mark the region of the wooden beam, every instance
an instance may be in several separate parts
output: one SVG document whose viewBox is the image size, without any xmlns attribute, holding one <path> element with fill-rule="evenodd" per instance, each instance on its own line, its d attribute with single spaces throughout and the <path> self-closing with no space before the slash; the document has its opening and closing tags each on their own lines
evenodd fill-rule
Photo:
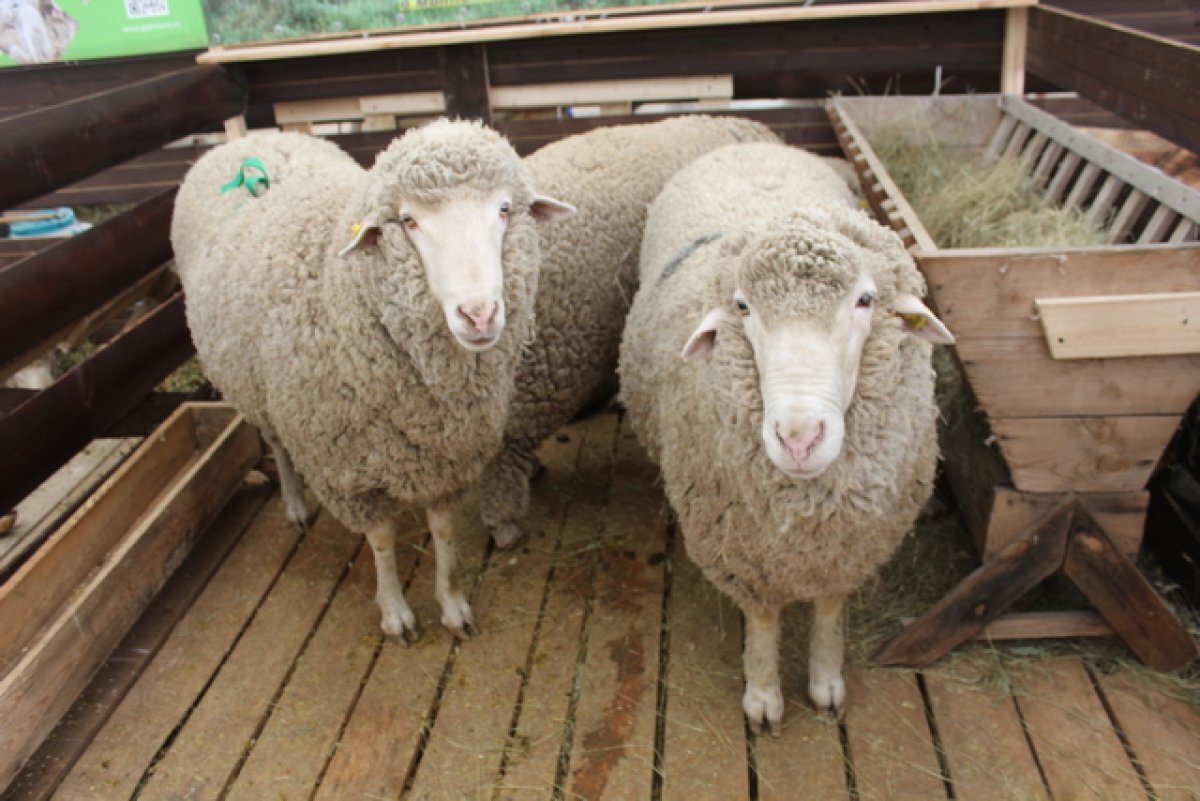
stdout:
<svg viewBox="0 0 1200 801">
<path fill-rule="evenodd" d="M 195 67 L 0 121 L 0 175 L 5 175 L 0 187 L 0 209 L 14 206 L 207 127 L 219 124 L 244 110 L 246 92 L 221 68 Z"/>
<path fill-rule="evenodd" d="M 168 236 L 175 194 L 173 190 L 158 195 L 90 230 L 65 240 L 0 272 L 0 365 L 9 362 L 86 314 L 100 307 L 131 284 L 151 273 L 172 257 Z"/>
<path fill-rule="evenodd" d="M 133 407 L 194 350 L 187 330 L 182 293 L 178 293 L 138 323 L 8 415 L 0 419 L 0 509 L 9 509 L 51 475 L 94 437 L 102 434 Z"/>
<path fill-rule="evenodd" d="M 1044 330 L 1047 344 L 1055 360 L 1200 354 L 1200 291 L 1188 292 L 1048 298 L 1038 298 L 1034 302 Z"/>
<path fill-rule="evenodd" d="M 733 78 L 728 75 L 708 75 L 695 77 L 636 79 L 539 84 L 519 86 L 492 87 L 491 100 L 494 108 L 501 109 L 552 107 L 572 105 L 665 100 L 726 99 L 733 98 Z"/>
<path fill-rule="evenodd" d="M 6 786 L 70 706 L 93 674 L 191 549 L 193 543 L 221 509 L 258 456 L 259 434 L 227 406 L 217 405 L 215 412 L 183 406 L 179 415 L 193 419 L 198 444 L 202 425 L 212 425 L 211 413 L 223 416 L 216 439 L 205 441 L 196 459 L 188 460 L 163 492 L 139 505 L 125 506 L 106 522 L 125 534 L 54 618 L 0 680 L 0 715 L 6 722 L 0 733 L 0 787 Z M 148 457 L 158 445 L 154 437 L 133 458 Z M 100 491 L 101 495 L 115 490 L 118 476 L 112 477 Z M 77 525 L 87 517 L 87 506 L 71 521 Z"/>
<path fill-rule="evenodd" d="M 1004 44 L 1002 52 L 1001 81 L 1001 94 L 1021 96 L 1024 92 L 1027 37 L 1028 9 L 1023 7 L 1010 8 L 1006 11 Z"/>
<path fill-rule="evenodd" d="M 439 53 L 442 72 L 446 111 L 449 116 L 467 119 L 476 119 L 490 125 L 492 120 L 486 46 L 478 42 L 445 47 Z"/>
</svg>

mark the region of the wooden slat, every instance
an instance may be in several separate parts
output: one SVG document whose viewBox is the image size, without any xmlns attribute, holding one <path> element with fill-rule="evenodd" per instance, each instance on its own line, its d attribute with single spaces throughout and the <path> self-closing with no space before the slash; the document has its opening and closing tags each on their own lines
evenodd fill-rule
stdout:
<svg viewBox="0 0 1200 801">
<path fill-rule="evenodd" d="M 1079 659 L 1074 656 L 1048 660 L 1015 673 L 1017 702 L 1049 785 L 1056 798 L 1143 801 L 1145 792 Z"/>
<path fill-rule="evenodd" d="M 819 716 L 814 712 L 807 691 L 808 642 L 811 616 L 810 611 L 797 604 L 783 610 L 780 644 L 780 674 L 785 703 L 783 733 L 780 737 L 760 736 L 753 741 L 759 801 L 789 801 L 796 797 L 797 788 L 803 787 L 806 795 L 831 801 L 849 798 L 846 757 L 841 745 L 838 723 L 826 716 Z"/>
<path fill-rule="evenodd" d="M 1187 219 L 1181 219 L 1172 231 L 1168 240 L 1172 245 L 1195 240 L 1196 236 L 1197 224 Z"/>
<path fill-rule="evenodd" d="M 162 645 L 261 510 L 272 490 L 266 483 L 246 483 L 237 490 L 227 506 L 199 540 L 194 548 L 91 681 L 78 700 L 47 738 L 6 792 L 0 794 L 5 801 L 47 801 L 133 685 L 157 656 Z"/>
<path fill-rule="evenodd" d="M 1200 356 L 1184 356 L 1111 360 L 1096 359 L 1056 361 L 1051 358 L 1045 340 L 1021 338 L 1002 339 L 960 339 L 956 346 L 974 392 L 983 407 L 994 417 L 1101 416 L 1160 414 L 1182 414 L 1200 390 Z"/>
<path fill-rule="evenodd" d="M 702 796 L 734 800 L 749 798 L 747 748 L 741 699 L 744 686 L 741 647 L 741 614 L 736 605 L 713 586 L 686 555 L 681 535 L 677 535 L 671 563 L 671 589 L 669 615 L 666 715 L 664 732 L 662 801 L 694 801 Z"/>
<path fill-rule="evenodd" d="M 1019 120 L 1001 155 L 1005 157 L 1017 157 L 1026 144 L 1033 130 L 1029 125 Z"/>
<path fill-rule="evenodd" d="M 1178 215 L 1169 207 L 1160 205 L 1154 211 L 1137 239 L 1137 244 L 1155 243 L 1164 241 L 1173 224 L 1178 219 Z"/>
<path fill-rule="evenodd" d="M 1139 190 L 1133 189 L 1121 204 L 1120 208 L 1109 225 L 1106 235 L 1106 242 L 1110 244 L 1123 242 L 1138 219 L 1151 200 Z"/>
<path fill-rule="evenodd" d="M 1029 418 L 992 419 L 991 423 L 1017 489 L 1029 492 L 1115 492 L 1141 490 L 1178 425 L 1179 416 L 1160 416 Z"/>
<path fill-rule="evenodd" d="M 1067 550 L 1064 571 L 1140 659 L 1152 668 L 1165 671 L 1180 669 L 1190 664 L 1200 653 L 1191 634 L 1129 558 L 1120 553 L 1093 518 L 1080 508 L 1076 513 L 1072 540 Z"/>
<path fill-rule="evenodd" d="M 1156 799 L 1160 801 L 1189 801 L 1195 798 L 1195 790 L 1200 784 L 1200 713 L 1183 698 L 1153 682 L 1147 682 L 1125 672 L 1111 674 L 1098 672 L 1097 680 L 1122 732 L 1128 741 Z"/>
<path fill-rule="evenodd" d="M 1052 298 L 1037 298 L 1035 302 L 1045 333 L 1046 341 L 1054 359 L 1076 359 L 1199 354 L 1200 347 L 1200 291 L 1186 292 Z"/>
<path fill-rule="evenodd" d="M 619 81 L 600 81 L 493 87 L 491 91 L 492 107 L 499 109 L 550 107 L 571 105 L 639 101 L 707 99 L 715 98 L 726 99 L 733 98 L 733 81 L 730 75 L 704 75 L 695 77 L 671 78 L 631 79 Z"/>
<path fill-rule="evenodd" d="M 538 452 L 546 471 L 531 492 L 531 515 L 521 522 L 528 538 L 516 552 L 499 554 L 485 569 L 474 608 L 475 619 L 482 632 L 459 650 L 448 680 L 451 689 L 443 698 L 410 793 L 415 798 L 490 798 L 506 757 L 504 747 L 519 707 L 535 637 L 542 614 L 541 602 L 555 563 L 568 496 L 567 490 L 583 438 L 567 434 L 565 443 L 553 439 Z M 552 771 L 542 777 L 541 792 L 548 795 L 554 783 Z"/>
<path fill-rule="evenodd" d="M 117 800 L 132 797 L 148 766 L 207 686 L 292 555 L 299 535 L 287 522 L 281 498 L 276 494 L 266 505 L 206 587 L 180 620 L 153 660 L 75 764 L 60 788 L 57 797 L 67 799 L 98 793 Z M 317 543 L 307 539 L 298 559 L 309 560 L 308 553 Z"/>
<path fill-rule="evenodd" d="M 912 671 L 853 668 L 847 677 L 847 731 L 858 796 L 861 801 L 911 798 L 935 799 L 943 796 L 945 789 L 916 674 Z"/>
<path fill-rule="evenodd" d="M 1041 780 L 1034 757 L 1027 745 L 1021 722 L 1008 689 L 994 678 L 1007 675 L 994 654 L 974 653 L 960 657 L 945 665 L 926 670 L 923 674 L 954 789 L 954 798 L 960 801 L 989 801 L 999 799 L 1050 799 Z"/>
<path fill-rule="evenodd" d="M 196 536 L 215 516 L 258 456 L 257 434 L 240 417 L 230 423 L 200 459 L 190 465 L 170 487 L 159 496 L 122 541 L 21 658 L 0 682 L 0 711 L 7 723 L 0 737 L 0 785 L 7 785 L 25 758 L 35 750 L 162 585 L 187 554 Z M 182 414 L 204 414 L 185 407 Z"/>
<path fill-rule="evenodd" d="M 1082 157 L 1075 153 L 1068 152 L 1062 158 L 1047 185 L 1044 197 L 1048 203 L 1054 204 L 1058 202 L 1065 192 L 1081 161 Z"/>
<path fill-rule="evenodd" d="M 613 798 L 639 799 L 648 796 L 654 779 L 655 745 L 661 624 L 665 561 L 662 557 L 665 534 L 662 494 L 653 484 L 659 470 L 648 459 L 625 424 L 618 435 L 614 487 L 606 522 L 582 672 L 565 797 L 588 799 Z"/>
<path fill-rule="evenodd" d="M 613 475 L 615 440 L 619 430 L 616 414 L 595 415 L 581 425 L 565 428 L 566 436 L 584 438 L 572 489 L 573 497 L 566 514 L 553 575 L 547 587 L 541 627 L 531 658 L 531 669 L 513 735 L 507 745 L 506 765 L 497 796 L 502 799 L 539 799 L 547 797 L 557 778 L 565 781 L 565 763 L 562 776 L 558 776 L 560 754 L 567 743 L 581 638 L 597 563 L 595 543 L 599 542 L 604 529 Z"/>
<path fill-rule="evenodd" d="M 418 622 L 422 639 L 412 648 L 388 639 L 384 640 L 314 797 L 334 801 L 350 798 L 399 797 L 419 758 L 419 748 L 439 696 L 439 691 L 451 654 L 457 647 L 452 635 L 439 624 L 440 610 L 434 599 L 434 566 L 431 546 L 424 550 L 413 580 L 405 592 Z M 476 517 L 463 510 L 455 516 L 455 524 L 466 527 L 458 544 L 464 587 L 472 587 L 479 570 L 484 566 L 487 538 Z M 407 540 L 425 531 L 424 515 L 409 524 Z"/>
<path fill-rule="evenodd" d="M 985 151 L 985 159 L 991 161 L 1000 155 L 1004 150 L 1017 125 L 1016 120 L 1010 116 L 1005 115 L 996 129 Z"/>
<path fill-rule="evenodd" d="M 988 536 L 982 555 L 985 559 L 998 552 L 1016 539 L 1027 529 L 1065 499 L 1063 493 L 1030 493 L 1017 491 L 1009 486 L 996 486 L 994 492 L 988 523 Z M 1093 493 L 1077 496 L 1088 511 L 1104 528 L 1108 537 L 1116 544 L 1121 552 L 1132 558 L 1136 557 L 1142 543 L 1146 512 L 1150 495 L 1144 491 L 1122 493 Z"/>
<path fill-rule="evenodd" d="M 1072 209 L 1081 207 L 1098 178 L 1102 175 L 1102 169 L 1096 164 L 1088 160 L 1083 168 L 1075 178 L 1069 191 L 1062 205 L 1064 209 Z"/>
<path fill-rule="evenodd" d="M 1200 247 L 1189 246 L 1182 248 L 1157 245 L 1090 248 L 1054 251 L 1044 249 L 947 251 L 921 255 L 919 261 L 942 319 L 960 340 L 974 338 L 1027 337 L 1041 339 L 1044 334 L 1033 305 L 1035 298 L 1195 291 L 1200 281 Z"/>
<path fill-rule="evenodd" d="M 1044 132 L 1036 131 L 1022 150 L 1019 157 L 1021 164 L 1026 172 L 1032 172 L 1033 169 L 1047 145 L 1048 137 Z"/>
<path fill-rule="evenodd" d="M 731 9 L 671 14 L 651 14 L 628 17 L 615 16 L 605 19 L 591 19 L 496 26 L 490 28 L 387 34 L 368 37 L 263 45 L 252 45 L 211 49 L 196 59 L 203 64 L 305 57 L 362 52 L 368 50 L 400 49 L 482 42 L 522 40 L 593 33 L 606 33 L 692 27 L 784 22 L 938 12 L 968 11 L 994 8 L 1031 6 L 1035 0 L 903 0 L 889 3 L 840 3 L 833 6 L 808 6 L 789 8 Z"/>
<path fill-rule="evenodd" d="M 1062 155 L 1064 149 L 1062 145 L 1056 142 L 1050 142 L 1043 150 L 1030 175 L 1030 180 L 1034 186 L 1040 188 L 1045 185 L 1050 172 Z"/>
<path fill-rule="evenodd" d="M 1097 613 L 1090 611 L 1061 611 L 1057 612 L 1032 612 L 1007 614 L 990 623 L 976 638 L 987 640 L 1001 640 L 1109 636 L 1114 634 L 1112 627 Z"/>
<path fill-rule="evenodd" d="M 16 507 L 17 519 L 12 530 L 0 538 L 0 575 L 6 575 L 31 551 L 45 541 L 140 444 L 140 439 L 136 437 L 98 439 L 85 448 Z M 7 588 L 0 586 L 0 599 Z"/>
</svg>

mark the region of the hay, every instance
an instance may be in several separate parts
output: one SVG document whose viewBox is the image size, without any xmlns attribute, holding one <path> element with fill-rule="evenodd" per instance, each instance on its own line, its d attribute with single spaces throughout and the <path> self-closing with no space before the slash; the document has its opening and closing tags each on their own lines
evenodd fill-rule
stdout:
<svg viewBox="0 0 1200 801">
<path fill-rule="evenodd" d="M 874 126 L 869 135 L 873 147 L 935 242 L 942 248 L 1087 246 L 1105 244 L 1105 230 L 1076 209 L 1065 209 L 1047 204 L 1028 179 L 1026 169 L 1018 158 L 1010 156 L 988 163 L 979 155 L 937 142 L 928 124 L 914 118 Z"/>
</svg>

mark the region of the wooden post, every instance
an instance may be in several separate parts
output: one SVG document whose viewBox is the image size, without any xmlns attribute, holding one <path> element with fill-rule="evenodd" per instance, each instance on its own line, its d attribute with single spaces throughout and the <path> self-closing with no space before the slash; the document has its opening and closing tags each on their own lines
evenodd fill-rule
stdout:
<svg viewBox="0 0 1200 801">
<path fill-rule="evenodd" d="M 195 67 L 0 121 L 0 205 L 0 209 L 13 207 L 210 126 L 244 111 L 245 90 L 220 68 Z"/>
<path fill-rule="evenodd" d="M 451 117 L 480 120 L 486 124 L 491 125 L 490 89 L 486 48 L 483 43 L 444 46 L 440 51 L 440 61 L 445 99 L 446 114 Z"/>
<path fill-rule="evenodd" d="M 238 115 L 224 120 L 224 126 L 228 140 L 234 140 L 247 136 L 247 123 L 244 115 Z"/>
<path fill-rule="evenodd" d="M 1024 91 L 1027 36 L 1028 9 L 1024 7 L 1007 9 L 1006 16 L 1001 71 L 1001 84 L 1000 89 L 1002 94 L 1022 95 Z"/>
</svg>

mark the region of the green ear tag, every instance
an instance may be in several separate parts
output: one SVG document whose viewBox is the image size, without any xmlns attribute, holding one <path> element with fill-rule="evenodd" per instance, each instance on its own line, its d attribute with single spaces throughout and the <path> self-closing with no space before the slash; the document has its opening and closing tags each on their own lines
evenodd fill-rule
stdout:
<svg viewBox="0 0 1200 801">
<path fill-rule="evenodd" d="M 236 176 L 220 188 L 221 194 L 244 186 L 251 196 L 256 198 L 260 197 L 269 189 L 270 181 L 266 168 L 262 161 L 255 157 L 244 159 Z"/>
</svg>

